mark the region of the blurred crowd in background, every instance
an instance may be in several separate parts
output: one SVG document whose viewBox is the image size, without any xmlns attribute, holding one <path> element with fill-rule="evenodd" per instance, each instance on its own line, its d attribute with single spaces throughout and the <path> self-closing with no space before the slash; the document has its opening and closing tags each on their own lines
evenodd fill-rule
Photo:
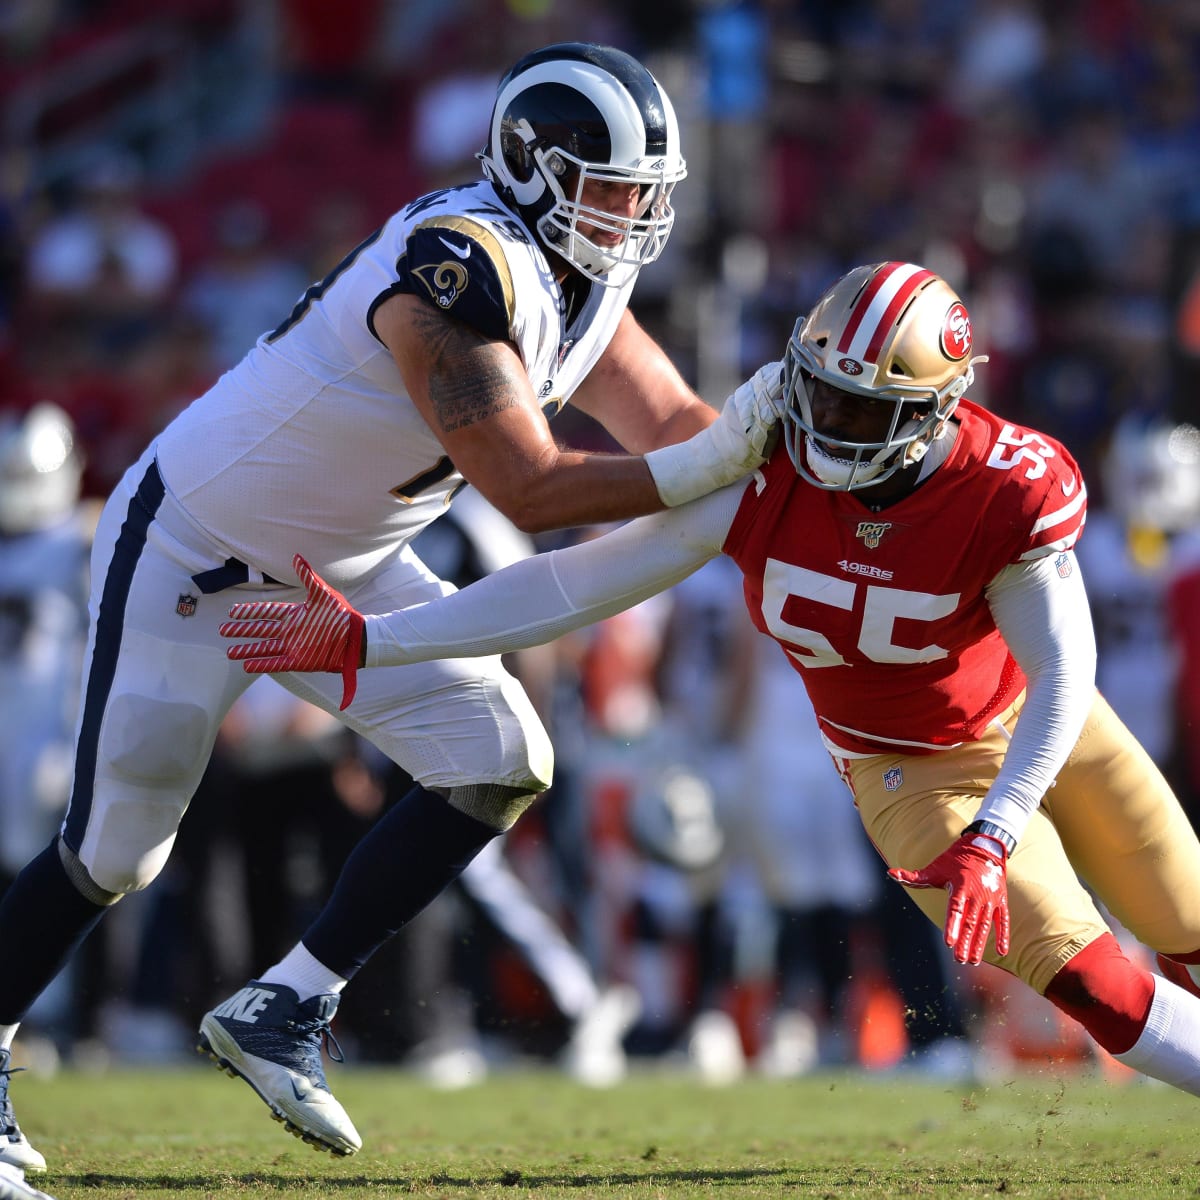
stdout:
<svg viewBox="0 0 1200 1200">
<path fill-rule="evenodd" d="M 1062 440 L 1084 467 L 1092 513 L 1080 549 L 1100 637 L 1100 687 L 1170 776 L 1190 814 L 1200 810 L 1200 6 L 1188 0 L 359 0 L 15 0 L 0 16 L 0 886 L 51 838 L 67 799 L 91 512 L 150 438 L 397 207 L 431 188 L 474 179 L 500 72 L 529 48 L 561 39 L 610 42 L 638 56 L 663 82 L 678 110 L 689 177 L 676 191 L 678 222 L 663 258 L 643 273 L 631 306 L 710 402 L 781 351 L 797 316 L 850 266 L 887 259 L 917 260 L 942 274 L 966 299 L 985 354 L 972 399 Z M 515 662 L 556 740 L 555 788 L 487 858 L 371 963 L 339 1012 L 339 1036 L 357 1060 L 401 1064 L 448 1088 L 479 1081 L 500 1061 L 553 1057 L 594 1085 L 617 1081 L 628 1057 L 679 1064 L 718 1084 L 752 1070 L 783 1077 L 834 1064 L 972 1076 L 986 1059 L 1087 1057 L 1048 1006 L 1017 1010 L 998 971 L 960 971 L 912 907 L 879 903 L 889 883 L 819 742 L 801 683 L 750 625 L 720 560 L 651 603 Z M 263 679 L 233 712 L 165 876 L 123 905 L 31 1015 L 41 1060 L 177 1062 L 204 1010 L 293 944 L 355 841 L 407 782 L 333 721 Z M 433 570 L 460 583 L 537 548 L 468 494 L 417 543 Z M 602 446 L 603 433 L 568 410 L 555 422 L 565 441 Z M 590 1056 L 586 1035 L 620 1044 L 621 1057 Z"/>
</svg>

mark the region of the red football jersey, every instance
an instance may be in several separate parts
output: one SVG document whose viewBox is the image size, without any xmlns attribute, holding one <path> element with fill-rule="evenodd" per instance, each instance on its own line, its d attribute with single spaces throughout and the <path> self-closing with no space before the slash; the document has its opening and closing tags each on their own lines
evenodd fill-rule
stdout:
<svg viewBox="0 0 1200 1200">
<path fill-rule="evenodd" d="M 827 492 L 801 480 L 782 446 L 764 467 L 765 487 L 748 487 L 723 549 L 743 569 L 746 604 L 758 628 L 776 639 L 803 677 L 826 738 L 847 751 L 925 753 L 978 738 L 991 718 L 1018 696 L 1026 681 L 993 622 L 984 588 L 1005 565 L 1069 550 L 1080 535 L 1086 512 L 1086 491 L 1076 463 L 1060 443 L 964 401 L 956 409 L 962 427 L 947 459 L 913 494 L 875 514 L 864 500 L 871 492 Z"/>
</svg>

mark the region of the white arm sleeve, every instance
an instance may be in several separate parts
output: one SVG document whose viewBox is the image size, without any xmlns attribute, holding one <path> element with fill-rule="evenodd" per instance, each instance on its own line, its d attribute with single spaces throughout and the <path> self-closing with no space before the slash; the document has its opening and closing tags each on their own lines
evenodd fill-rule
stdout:
<svg viewBox="0 0 1200 1200">
<path fill-rule="evenodd" d="M 975 818 L 993 822 L 1018 839 L 1078 740 L 1094 698 L 1096 650 L 1093 627 L 1082 575 L 1072 551 L 1065 554 L 1071 569 L 1065 577 L 1057 570 L 1058 555 L 1006 567 L 989 583 L 986 594 L 996 625 L 1028 679 L 1028 695 L 1002 765 Z"/>
<path fill-rule="evenodd" d="M 508 652 L 551 641 L 570 631 L 620 612 L 676 584 L 719 553 L 747 485 L 739 483 L 681 507 L 631 521 L 600 537 L 513 564 L 449 596 L 383 616 L 366 615 L 367 666 L 394 665 L 454 657 L 472 657 Z"/>
</svg>

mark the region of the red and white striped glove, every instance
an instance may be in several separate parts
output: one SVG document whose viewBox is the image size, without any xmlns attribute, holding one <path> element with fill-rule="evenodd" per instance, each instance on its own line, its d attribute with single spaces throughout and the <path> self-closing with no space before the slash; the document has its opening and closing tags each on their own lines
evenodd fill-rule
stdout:
<svg viewBox="0 0 1200 1200">
<path fill-rule="evenodd" d="M 240 642 L 227 648 L 227 658 L 241 662 L 246 673 L 263 673 L 319 671 L 340 672 L 343 679 L 342 711 L 352 702 L 356 689 L 356 672 L 360 662 L 365 620 L 338 591 L 330 587 L 299 553 L 293 558 L 293 566 L 308 595 L 304 602 L 257 601 L 232 604 L 229 619 L 219 627 L 221 636 L 236 639 L 262 639 Z"/>
<path fill-rule="evenodd" d="M 1010 943 L 1010 924 L 1006 880 L 1007 847 L 999 838 L 969 829 L 954 843 L 922 870 L 890 869 L 888 873 L 891 878 L 910 887 L 921 888 L 942 887 L 950 894 L 943 937 L 959 963 L 978 965 L 982 960 L 994 922 L 996 953 L 1001 956 L 1008 954 Z"/>
</svg>

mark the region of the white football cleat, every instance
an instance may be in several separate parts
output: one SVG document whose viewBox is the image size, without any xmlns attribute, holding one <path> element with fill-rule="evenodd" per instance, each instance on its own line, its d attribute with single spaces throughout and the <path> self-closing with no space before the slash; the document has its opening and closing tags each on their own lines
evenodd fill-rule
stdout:
<svg viewBox="0 0 1200 1200">
<path fill-rule="evenodd" d="M 24 1068 L 11 1068 L 11 1049 L 0 1049 L 0 1164 L 11 1166 L 23 1172 L 40 1174 L 46 1170 L 46 1160 L 29 1142 L 18 1126 L 8 1092 L 11 1075 Z"/>
<path fill-rule="evenodd" d="M 785 1010 L 776 1014 L 773 1020 L 769 1038 L 759 1055 L 756 1065 L 760 1073 L 769 1078 L 782 1079 L 798 1078 L 811 1072 L 818 1066 L 820 1058 L 819 1031 L 814 1019 L 802 1010 Z"/>
<path fill-rule="evenodd" d="M 330 1024 L 339 1000 L 336 994 L 317 995 L 300 1003 L 296 992 L 284 985 L 253 981 L 202 1018 L 196 1050 L 210 1056 L 225 1073 L 245 1080 L 267 1104 L 275 1118 L 292 1133 L 315 1148 L 343 1156 L 352 1155 L 361 1148 L 361 1138 L 343 1107 L 330 1092 L 322 1065 L 322 1045 L 328 1039 L 335 1062 L 341 1060 L 340 1049 L 330 1033 Z"/>
<path fill-rule="evenodd" d="M 0 1162 L 0 1200 L 52 1200 L 54 1199 L 26 1182 L 24 1172 L 19 1168 L 4 1162 Z"/>
<path fill-rule="evenodd" d="M 744 1050 L 738 1028 L 732 1017 L 722 1010 L 713 1009 L 699 1013 L 690 1026 L 687 1048 L 687 1055 L 692 1067 L 702 1082 L 710 1086 L 727 1086 L 744 1076 L 746 1066 Z"/>
<path fill-rule="evenodd" d="M 563 1070 L 578 1082 L 590 1087 L 603 1088 L 614 1086 L 626 1077 L 627 1061 L 623 1045 L 624 1038 L 640 1016 L 642 1006 L 639 992 L 629 985 L 617 984 L 604 989 L 595 1002 L 578 1020 L 562 1056 L 561 1063 Z"/>
</svg>

